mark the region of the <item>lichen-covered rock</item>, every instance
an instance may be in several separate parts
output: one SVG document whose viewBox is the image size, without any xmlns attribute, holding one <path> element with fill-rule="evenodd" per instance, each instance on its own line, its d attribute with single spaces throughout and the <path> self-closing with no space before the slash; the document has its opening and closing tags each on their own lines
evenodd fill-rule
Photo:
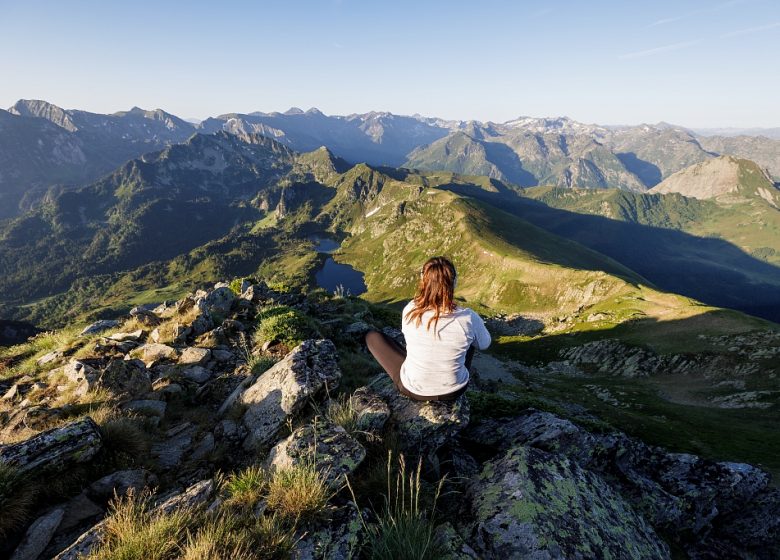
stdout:
<svg viewBox="0 0 780 560">
<path fill-rule="evenodd" d="M 44 431 L 29 439 L 15 444 L 0 446 L 0 460 L 17 468 L 22 472 L 44 471 L 49 472 L 61 472 L 74 464 L 87 462 L 99 451 L 102 445 L 101 435 L 97 426 L 88 416 L 64 426 Z"/>
<path fill-rule="evenodd" d="M 400 394 L 387 375 L 382 374 L 373 380 L 370 385 L 388 404 L 390 411 L 389 427 L 397 435 L 402 451 L 409 454 L 429 455 L 462 430 L 469 423 L 469 407 L 467 398 L 464 394 L 454 401 L 414 401 Z"/>
<path fill-rule="evenodd" d="M 269 444 L 287 418 L 302 409 L 310 397 L 315 396 L 327 386 L 330 391 L 335 388 L 341 376 L 337 363 L 336 348 L 330 340 L 306 340 L 258 378 L 239 398 L 239 402 L 247 407 L 242 420 L 249 433 L 244 443 L 244 448 L 253 449 Z"/>
<path fill-rule="evenodd" d="M 298 428 L 288 437 L 271 449 L 267 460 L 269 468 L 278 469 L 290 468 L 302 464 L 313 464 L 328 485 L 334 487 L 343 483 L 345 477 L 352 473 L 360 464 L 366 456 L 366 450 L 357 440 L 345 431 L 343 427 L 324 421 L 317 421 Z"/>
<path fill-rule="evenodd" d="M 613 558 L 644 560 L 670 558 L 667 546 L 644 519 L 634 511 L 626 500 L 598 476 L 566 458 L 530 447 L 515 446 L 502 457 L 486 464 L 478 479 L 471 484 L 468 492 L 475 521 L 470 542 L 484 558 L 594 559 Z"/>
<path fill-rule="evenodd" d="M 636 509 L 658 530 L 672 536 L 691 557 L 713 554 L 742 558 L 764 558 L 758 551 L 780 547 L 780 493 L 769 486 L 769 475 L 760 469 L 743 463 L 716 462 L 688 454 L 674 453 L 650 445 L 619 432 L 591 433 L 570 421 L 547 412 L 530 409 L 514 418 L 501 420 L 488 420 L 468 429 L 464 435 L 466 439 L 505 450 L 511 445 L 526 445 L 564 456 L 597 473 L 634 504 Z"/>
<path fill-rule="evenodd" d="M 357 429 L 363 431 L 374 433 L 380 432 L 384 427 L 390 415 L 390 410 L 388 405 L 380 395 L 375 390 L 370 387 L 360 387 L 351 395 L 351 405 L 356 413 Z"/>
<path fill-rule="evenodd" d="M 446 522 L 436 527 L 434 537 L 442 549 L 443 557 L 447 560 L 480 560 L 480 558 L 474 550 L 469 546 L 455 529 L 451 523 Z"/>
<path fill-rule="evenodd" d="M 364 536 L 363 525 L 360 518 L 360 514 L 354 504 L 350 503 L 335 510 L 327 523 L 323 523 L 308 529 L 297 542 L 291 556 L 295 560 L 352 560 L 358 558 Z"/>
</svg>

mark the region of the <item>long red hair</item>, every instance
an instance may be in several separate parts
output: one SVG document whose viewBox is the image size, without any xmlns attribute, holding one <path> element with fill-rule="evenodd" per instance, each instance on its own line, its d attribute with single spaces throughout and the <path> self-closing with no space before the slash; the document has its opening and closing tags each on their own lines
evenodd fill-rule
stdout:
<svg viewBox="0 0 780 560">
<path fill-rule="evenodd" d="M 416 294 L 414 300 L 414 307 L 406 314 L 405 319 L 409 322 L 414 321 L 417 327 L 422 323 L 422 315 L 427 311 L 431 310 L 435 313 L 428 321 L 425 329 L 429 329 L 433 323 L 435 332 L 441 314 L 451 313 L 455 310 L 454 291 L 457 274 L 454 266 L 451 261 L 444 257 L 440 256 L 430 258 L 423 266 Z"/>
</svg>

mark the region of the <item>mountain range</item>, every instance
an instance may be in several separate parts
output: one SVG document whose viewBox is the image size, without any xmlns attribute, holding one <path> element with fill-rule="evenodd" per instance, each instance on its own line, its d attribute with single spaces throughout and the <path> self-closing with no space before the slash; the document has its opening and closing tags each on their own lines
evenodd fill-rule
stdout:
<svg viewBox="0 0 780 560">
<path fill-rule="evenodd" d="M 679 170 L 722 154 L 753 160 L 777 179 L 780 175 L 780 140 L 761 136 L 700 136 L 682 127 L 666 124 L 612 127 L 584 124 L 568 118 L 540 118 L 522 117 L 503 123 L 446 120 L 420 116 L 400 116 L 385 112 L 329 116 L 316 109 L 266 113 L 232 113 L 209 118 L 196 125 L 161 110 L 147 111 L 137 108 L 108 115 L 62 109 L 45 101 L 21 100 L 0 115 L 0 217 L 11 217 L 35 205 L 50 188 L 71 188 L 89 183 L 134 157 L 183 141 L 196 132 L 260 133 L 302 153 L 324 146 L 350 163 L 417 168 L 423 170 L 447 170 L 469 175 L 485 175 L 521 186 L 550 185 L 579 188 L 616 188 L 638 192 L 646 191 Z"/>
</svg>

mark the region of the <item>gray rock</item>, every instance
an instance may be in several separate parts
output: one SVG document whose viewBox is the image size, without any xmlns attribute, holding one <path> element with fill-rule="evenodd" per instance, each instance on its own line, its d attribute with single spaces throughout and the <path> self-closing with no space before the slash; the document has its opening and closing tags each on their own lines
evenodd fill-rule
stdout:
<svg viewBox="0 0 780 560">
<path fill-rule="evenodd" d="M 515 446 L 499 459 L 486 463 L 480 476 L 468 489 L 475 522 L 471 542 L 483 558 L 591 559 L 616 558 L 644 560 L 670 558 L 668 547 L 656 534 L 650 525 L 615 491 L 599 477 L 568 459 L 529 447 Z"/>
<path fill-rule="evenodd" d="M 231 351 L 223 349 L 213 349 L 212 354 L 213 358 L 218 362 L 223 363 L 231 361 L 235 359 L 235 355 Z"/>
<path fill-rule="evenodd" d="M 336 348 L 330 340 L 306 340 L 263 374 L 240 396 L 239 401 L 247 408 L 242 420 L 249 433 L 244 443 L 245 449 L 252 450 L 270 443 L 287 418 L 301 410 L 310 398 L 316 395 L 327 386 L 331 390 L 335 388 L 341 376 L 337 363 Z"/>
<path fill-rule="evenodd" d="M 94 385 L 109 391 L 118 397 L 129 398 L 136 398 L 144 395 L 152 390 L 151 377 L 143 362 L 139 360 L 112 360 L 102 372 Z"/>
<path fill-rule="evenodd" d="M 230 288 L 225 286 L 214 288 L 199 304 L 201 308 L 211 314 L 216 314 L 226 316 L 230 311 L 236 296 Z"/>
<path fill-rule="evenodd" d="M 164 469 L 170 469 L 179 465 L 185 453 L 192 447 L 194 435 L 197 433 L 197 427 L 186 423 L 184 429 L 172 435 L 167 440 L 152 445 L 151 452 L 152 456 L 156 459 L 159 466 Z"/>
<path fill-rule="evenodd" d="M 176 350 L 168 345 L 156 343 L 147 343 L 138 348 L 131 353 L 131 355 L 140 357 L 145 363 L 147 367 L 154 363 L 164 360 L 176 360 L 178 354 Z"/>
<path fill-rule="evenodd" d="M 30 525 L 24 537 L 11 556 L 9 560 L 36 560 L 44 550 L 59 527 L 65 512 L 64 508 L 60 507 L 55 509 L 40 517 Z"/>
<path fill-rule="evenodd" d="M 193 347 L 188 347 L 184 349 L 179 357 L 179 364 L 196 365 L 203 365 L 211 359 L 212 352 L 210 349 Z"/>
<path fill-rule="evenodd" d="M 196 365 L 197 366 L 190 367 L 184 370 L 182 374 L 185 378 L 191 381 L 198 383 L 204 383 L 210 379 L 212 375 L 211 371 L 203 367 Z"/>
<path fill-rule="evenodd" d="M 99 320 L 91 324 L 86 327 L 81 331 L 79 336 L 84 336 L 104 331 L 110 329 L 115 328 L 119 326 L 119 321 L 115 320 Z"/>
<path fill-rule="evenodd" d="M 200 460 L 206 458 L 215 448 L 215 442 L 213 434 L 209 432 L 202 438 L 200 442 L 195 449 L 194 449 L 190 458 L 194 460 Z"/>
<path fill-rule="evenodd" d="M 37 359 L 36 364 L 42 366 L 58 360 L 63 357 L 63 352 L 58 350 L 54 350 Z"/>
<path fill-rule="evenodd" d="M 197 482 L 182 492 L 173 495 L 163 501 L 154 510 L 166 513 L 170 513 L 176 509 L 187 508 L 191 508 L 206 503 L 214 495 L 215 489 L 214 480 L 208 479 Z"/>
<path fill-rule="evenodd" d="M 96 500 L 100 503 L 106 503 L 113 498 L 114 494 L 121 496 L 127 494 L 128 490 L 139 491 L 146 487 L 151 488 L 157 484 L 157 477 L 152 473 L 144 469 L 134 469 L 117 471 L 105 476 L 91 484 L 86 491 L 90 497 Z"/>
<path fill-rule="evenodd" d="M 120 332 L 114 333 L 108 337 L 109 339 L 120 342 L 131 341 L 139 341 L 143 337 L 144 333 L 143 329 L 139 329 L 131 332 Z"/>
<path fill-rule="evenodd" d="M 74 394 L 81 397 L 94 388 L 99 378 L 99 374 L 97 370 L 88 364 L 80 360 L 72 359 L 64 366 L 61 371 L 71 384 L 75 385 Z"/>
<path fill-rule="evenodd" d="M 328 485 L 335 488 L 344 482 L 344 477 L 352 473 L 360 464 L 366 456 L 366 450 L 359 442 L 345 431 L 343 427 L 324 421 L 315 421 L 315 423 L 305 425 L 297 429 L 288 437 L 271 449 L 267 461 L 269 468 L 276 469 L 287 469 L 302 464 L 313 464 Z"/>
<path fill-rule="evenodd" d="M 44 471 L 49 472 L 61 472 L 78 463 L 84 463 L 90 460 L 100 449 L 102 445 L 102 439 L 97 425 L 88 416 L 68 424 L 42 432 L 25 441 L 13 444 L 0 446 L 0 460 L 17 468 L 22 472 Z"/>
<path fill-rule="evenodd" d="M 357 420 L 357 429 L 374 433 L 381 432 L 390 416 L 390 410 L 388 405 L 385 401 L 375 390 L 370 387 L 360 387 L 351 395 L 351 405 L 356 412 Z"/>
<path fill-rule="evenodd" d="M 58 528 L 58 532 L 66 531 L 80 525 L 90 519 L 101 517 L 105 514 L 104 509 L 100 507 L 90 499 L 85 493 L 81 493 L 67 502 L 65 506 L 65 514 Z"/>
<path fill-rule="evenodd" d="M 411 455 L 429 456 L 464 428 L 469 423 L 469 405 L 465 394 L 454 401 L 414 401 L 400 394 L 386 373 L 372 379 L 371 386 L 388 404 L 390 411 L 389 427 L 398 437 L 402 451 Z"/>
</svg>

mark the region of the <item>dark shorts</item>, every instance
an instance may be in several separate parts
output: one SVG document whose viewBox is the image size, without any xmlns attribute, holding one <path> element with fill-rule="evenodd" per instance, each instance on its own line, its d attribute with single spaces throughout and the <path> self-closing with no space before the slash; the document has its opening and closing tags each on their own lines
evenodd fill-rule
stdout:
<svg viewBox="0 0 780 560">
<path fill-rule="evenodd" d="M 433 396 L 427 396 L 419 395 L 411 391 L 402 384 L 400 376 L 401 366 L 406 358 L 406 350 L 392 338 L 376 330 L 370 330 L 365 335 L 365 341 L 368 348 L 377 361 L 384 369 L 400 393 L 414 400 L 423 401 L 451 401 L 456 399 L 465 392 L 468 384 L 454 392 Z M 469 370 L 475 347 L 471 346 L 466 355 L 465 365 Z"/>
</svg>

